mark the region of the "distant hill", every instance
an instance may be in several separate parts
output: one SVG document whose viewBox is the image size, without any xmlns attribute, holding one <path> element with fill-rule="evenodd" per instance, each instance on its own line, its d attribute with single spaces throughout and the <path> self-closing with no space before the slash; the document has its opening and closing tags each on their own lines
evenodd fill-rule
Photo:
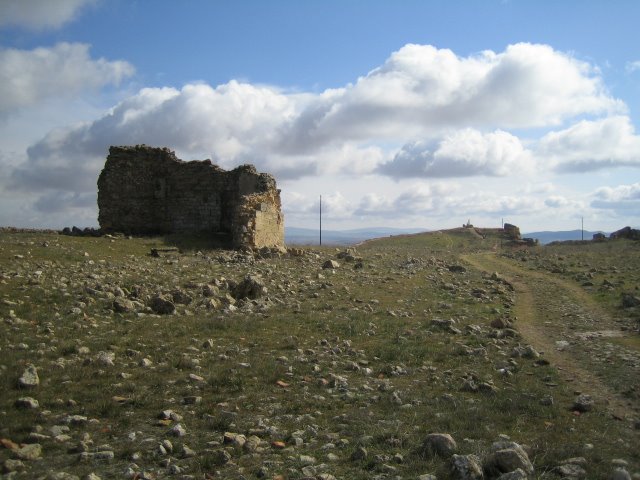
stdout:
<svg viewBox="0 0 640 480">
<path fill-rule="evenodd" d="M 547 244 L 556 241 L 581 240 L 583 238 L 581 229 L 566 231 L 547 231 L 523 233 L 522 238 L 537 238 L 540 244 Z M 590 231 L 584 230 L 584 240 L 592 240 L 594 233 L 605 233 L 608 237 L 608 233 L 599 231 Z"/>
<path fill-rule="evenodd" d="M 347 230 L 322 230 L 322 241 L 323 245 L 352 245 L 370 239 L 398 235 L 424 232 L 428 229 L 421 228 L 405 229 L 381 227 L 366 228 Z M 290 245 L 318 245 L 319 241 L 319 231 L 316 229 L 312 229 L 292 227 L 285 227 L 285 242 Z"/>
<path fill-rule="evenodd" d="M 339 246 L 352 245 L 370 239 L 399 235 L 425 232 L 429 229 L 420 228 L 406 229 L 382 227 L 367 228 L 346 230 L 322 230 L 322 245 L 334 245 Z M 285 242 L 290 245 L 319 245 L 319 234 L 318 229 L 314 229 L 291 227 L 285 227 Z M 522 238 L 536 238 L 542 245 L 557 241 L 582 240 L 582 231 L 578 229 L 569 231 L 544 231 L 523 233 Z M 590 231 L 584 230 L 584 240 L 592 240 L 594 233 L 605 233 L 608 237 L 610 233 L 599 231 Z"/>
</svg>

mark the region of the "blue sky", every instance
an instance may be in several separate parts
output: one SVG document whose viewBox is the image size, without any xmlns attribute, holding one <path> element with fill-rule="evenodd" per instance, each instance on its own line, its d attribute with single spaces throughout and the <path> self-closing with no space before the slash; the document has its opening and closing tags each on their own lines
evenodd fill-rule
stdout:
<svg viewBox="0 0 640 480">
<path fill-rule="evenodd" d="M 4 0 L 0 8 L 0 225 L 55 227 L 96 224 L 96 181 L 110 144 L 144 143 L 172 148 L 183 160 L 211 158 L 227 169 L 246 162 L 275 175 L 282 190 L 287 226 L 316 226 L 317 199 L 322 193 L 327 229 L 379 226 L 446 228 L 471 220 L 475 225 L 499 225 L 502 218 L 526 230 L 578 228 L 583 216 L 586 228 L 609 230 L 640 223 L 640 44 L 637 32 L 639 1 L 244 1 Z"/>
</svg>

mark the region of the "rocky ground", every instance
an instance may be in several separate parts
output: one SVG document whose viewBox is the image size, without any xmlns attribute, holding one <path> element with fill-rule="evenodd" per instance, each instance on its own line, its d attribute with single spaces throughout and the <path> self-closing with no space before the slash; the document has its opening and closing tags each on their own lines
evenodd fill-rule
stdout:
<svg viewBox="0 0 640 480">
<path fill-rule="evenodd" d="M 245 253 L 204 249 L 198 242 L 174 244 L 163 239 L 112 237 L 69 237 L 37 232 L 0 232 L 0 392 L 0 457 L 4 478 L 86 479 L 127 478 L 407 479 L 640 478 L 638 403 L 638 349 L 635 307 L 621 309 L 618 289 L 633 292 L 634 274 L 629 254 L 609 253 L 621 272 L 606 295 L 576 280 L 576 274 L 600 274 L 575 263 L 571 274 L 550 272 L 550 257 L 507 251 L 487 255 L 500 240 L 456 231 L 371 241 L 355 249 L 291 249 Z"/>
</svg>

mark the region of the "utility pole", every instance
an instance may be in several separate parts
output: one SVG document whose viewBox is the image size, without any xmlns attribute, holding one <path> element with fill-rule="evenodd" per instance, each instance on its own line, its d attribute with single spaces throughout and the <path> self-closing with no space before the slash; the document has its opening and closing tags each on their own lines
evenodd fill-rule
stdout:
<svg viewBox="0 0 640 480">
<path fill-rule="evenodd" d="M 319 213 L 319 241 L 320 247 L 322 244 L 322 197 L 320 194 Z"/>
</svg>

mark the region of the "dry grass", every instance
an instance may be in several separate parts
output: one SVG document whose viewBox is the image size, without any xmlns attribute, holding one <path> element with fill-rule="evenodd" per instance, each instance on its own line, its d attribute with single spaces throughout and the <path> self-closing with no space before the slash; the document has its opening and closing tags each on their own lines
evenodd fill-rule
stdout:
<svg viewBox="0 0 640 480">
<path fill-rule="evenodd" d="M 397 237 L 367 243 L 357 249 L 365 268 L 357 269 L 347 262 L 333 273 L 320 269 L 323 262 L 337 253 L 330 249 L 315 250 L 302 257 L 260 259 L 252 263 L 226 261 L 199 240 L 171 239 L 171 245 L 180 242 L 184 253 L 152 260 L 148 250 L 165 244 L 164 239 L 80 238 L 40 234 L 0 234 L 1 399 L 0 436 L 18 443 L 34 442 L 42 433 L 43 460 L 29 462 L 15 478 L 38 478 L 60 470 L 80 476 L 94 471 L 103 478 L 124 478 L 128 469 L 151 478 L 169 477 L 171 464 L 193 478 L 303 478 L 304 454 L 315 458 L 312 474 L 330 473 L 338 478 L 413 478 L 428 472 L 449 479 L 448 461 L 421 457 L 418 449 L 428 432 L 447 432 L 457 440 L 460 452 L 484 455 L 500 433 L 528 446 L 538 478 L 556 478 L 552 468 L 568 457 L 585 456 L 589 478 L 604 478 L 612 471 L 611 459 L 626 458 L 630 471 L 639 471 L 638 432 L 629 421 L 614 420 L 603 407 L 577 417 L 571 410 L 575 392 L 554 367 L 523 358 L 510 361 L 510 353 L 520 338 L 493 339 L 490 321 L 513 313 L 514 293 L 493 283 L 481 271 L 451 272 L 448 266 L 460 264 L 460 254 L 508 247 L 496 235 L 481 239 L 462 230 L 437 234 Z M 261 273 L 269 290 L 270 308 L 242 308 L 231 314 L 198 306 L 203 297 L 193 285 L 225 279 L 238 280 L 248 273 Z M 567 265 L 562 278 L 572 279 L 589 268 L 597 268 L 595 284 L 607 275 L 605 254 L 624 265 L 622 290 L 639 280 L 630 267 L 628 249 L 597 250 L 584 260 L 581 253 L 541 249 L 526 254 L 528 266 L 544 269 L 552 262 Z M 119 287 L 130 296 L 182 289 L 195 299 L 169 316 L 112 312 L 112 301 L 90 293 L 97 284 Z M 221 443 L 226 431 L 260 437 L 262 444 L 253 452 Z M 73 450 L 83 440 L 92 453 L 108 446 L 116 457 L 109 462 L 82 462 Z M 30 391 L 17 389 L 17 379 L 29 363 L 37 365 L 41 384 Z M 87 423 L 69 425 L 69 438 L 53 439 L 50 428 L 63 424 L 68 415 L 85 415 Z M 468 392 L 460 389 L 467 378 L 494 385 L 495 393 Z M 41 403 L 37 410 L 16 409 L 15 401 L 27 394 Z M 433 319 L 455 319 L 456 335 L 433 326 Z M 174 444 L 174 454 L 158 455 L 158 445 L 167 438 Z M 369 451 L 366 459 L 355 461 L 349 457 L 359 444 Z M 104 365 L 97 359 L 99 352 L 115 353 L 114 366 Z M 170 408 L 183 418 L 159 422 L 158 414 Z M 613 293 L 600 299 L 604 308 L 617 312 Z M 186 436 L 174 437 L 169 431 L 178 422 L 186 428 Z M 223 464 L 219 453 L 227 447 L 232 461 Z M 1 449 L 0 461 L 14 456 L 10 449 Z M 196 452 L 192 458 L 182 455 L 183 444 Z M 551 407 L 540 404 L 548 394 L 555 398 Z M 143 357 L 153 361 L 149 368 L 139 365 Z M 190 404 L 190 397 L 201 397 L 200 403 Z"/>
</svg>

